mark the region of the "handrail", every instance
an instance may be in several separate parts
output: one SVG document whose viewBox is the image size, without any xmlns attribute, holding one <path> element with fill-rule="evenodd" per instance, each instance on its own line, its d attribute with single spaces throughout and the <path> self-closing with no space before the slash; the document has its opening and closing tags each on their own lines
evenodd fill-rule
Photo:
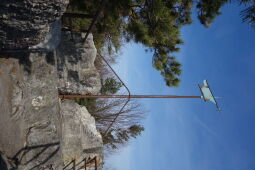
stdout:
<svg viewBox="0 0 255 170">
<path fill-rule="evenodd" d="M 73 165 L 74 160 L 73 158 L 73 160 L 68 163 L 68 164 L 63 167 L 63 170 L 70 166 L 72 163 Z"/>
<path fill-rule="evenodd" d="M 92 162 L 94 162 L 95 170 L 99 169 L 98 168 L 98 165 L 100 165 L 100 162 L 97 161 L 97 156 L 94 156 L 94 158 L 89 158 L 91 157 L 85 158 L 80 162 L 77 164 L 76 163 L 76 159 L 72 159 L 67 165 L 63 167 L 63 170 L 70 166 L 72 163 L 72 167 L 71 167 L 68 169 L 76 170 L 76 168 L 80 169 L 84 168 L 86 170 L 88 166 L 89 167 L 93 166 Z M 84 162 L 84 165 L 78 168 L 78 165 L 81 163 Z"/>
<path fill-rule="evenodd" d="M 131 94 L 129 89 L 128 88 L 118 75 L 114 70 L 103 56 L 98 52 L 98 54 L 102 59 L 108 66 L 116 76 L 122 84 L 126 89 L 128 92 L 128 99 L 117 114 L 116 115 L 116 116 L 106 130 L 103 134 L 103 137 L 107 135 L 109 130 L 114 123 L 117 119 L 120 114 L 123 110 L 126 105 L 127 105 L 130 100 L 130 98 Z"/>
</svg>

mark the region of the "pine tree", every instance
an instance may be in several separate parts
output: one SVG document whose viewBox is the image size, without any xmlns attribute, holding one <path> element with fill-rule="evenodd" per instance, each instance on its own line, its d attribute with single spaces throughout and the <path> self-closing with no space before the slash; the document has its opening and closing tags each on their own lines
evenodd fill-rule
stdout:
<svg viewBox="0 0 255 170">
<path fill-rule="evenodd" d="M 122 83 L 117 81 L 112 77 L 109 77 L 107 78 L 103 81 L 102 79 L 102 84 L 101 93 L 104 94 L 114 94 L 118 91 L 119 91 L 122 86 Z"/>
<path fill-rule="evenodd" d="M 97 23 L 95 27 L 94 35 L 98 49 L 106 45 L 110 54 L 118 51 L 124 41 L 129 42 L 131 40 L 142 44 L 148 49 L 153 52 L 153 66 L 160 72 L 164 79 L 167 86 L 178 86 L 180 81 L 181 65 L 172 54 L 179 51 L 180 47 L 183 43 L 181 39 L 180 28 L 185 25 L 192 23 L 191 15 L 193 5 L 197 10 L 197 15 L 200 23 L 207 27 L 211 25 L 215 18 L 221 14 L 220 10 L 226 3 L 230 3 L 230 0 L 148 0 L 112 0 L 107 3 L 103 9 L 101 18 Z M 100 0 L 90 0 L 86 1 L 80 0 L 71 0 L 71 6 L 73 10 L 84 11 L 85 14 L 92 14 L 97 10 L 96 6 L 100 3 Z M 244 4 L 247 8 L 241 12 L 243 20 L 253 26 L 255 25 L 255 0 L 239 0 L 240 4 Z M 77 25 L 81 26 L 84 25 L 85 21 L 77 22 Z"/>
</svg>

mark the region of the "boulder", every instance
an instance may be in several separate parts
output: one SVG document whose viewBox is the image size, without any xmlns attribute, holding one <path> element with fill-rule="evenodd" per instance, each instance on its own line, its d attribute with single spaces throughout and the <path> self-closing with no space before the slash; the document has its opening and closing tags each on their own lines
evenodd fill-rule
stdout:
<svg viewBox="0 0 255 170">
<path fill-rule="evenodd" d="M 94 44 L 92 33 L 88 37 L 85 43 L 83 39 L 85 35 L 84 33 L 72 33 L 68 31 L 63 31 L 61 40 L 60 44 L 56 50 L 58 62 L 58 67 L 57 65 L 58 70 L 59 82 L 58 87 L 61 94 L 96 94 L 100 91 L 101 87 L 100 75 L 94 65 L 94 62 L 97 54 L 97 50 Z"/>
<path fill-rule="evenodd" d="M 101 134 L 96 130 L 95 120 L 90 114 L 85 107 L 79 105 L 71 100 L 64 100 L 61 104 L 62 126 L 62 156 L 65 164 L 67 164 L 74 159 L 78 162 L 85 158 L 91 157 L 98 156 L 98 158 L 102 158 L 102 150 L 103 144 Z"/>
</svg>

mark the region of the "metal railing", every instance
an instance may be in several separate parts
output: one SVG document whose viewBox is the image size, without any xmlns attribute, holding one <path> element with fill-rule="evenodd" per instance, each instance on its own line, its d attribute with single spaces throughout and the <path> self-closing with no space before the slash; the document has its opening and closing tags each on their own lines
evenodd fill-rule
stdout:
<svg viewBox="0 0 255 170">
<path fill-rule="evenodd" d="M 107 135 L 109 131 L 113 124 L 114 124 L 121 113 L 130 100 L 130 98 L 131 94 L 129 89 L 128 88 L 118 75 L 114 70 L 103 56 L 99 53 L 98 52 L 98 56 L 102 57 L 101 58 L 107 65 L 119 80 L 125 88 L 126 89 L 128 93 L 128 97 L 127 100 L 121 108 L 119 112 L 116 115 L 116 116 L 106 130 L 103 134 L 103 137 Z"/>
<path fill-rule="evenodd" d="M 95 157 L 91 158 L 90 157 L 86 158 L 85 158 L 81 161 L 78 163 L 77 164 L 75 159 L 74 159 L 68 163 L 68 164 L 64 166 L 63 170 L 80 170 L 82 169 L 87 170 L 87 168 L 90 168 L 94 166 L 94 169 L 97 170 L 98 170 L 98 168 L 101 163 L 98 160 L 96 155 Z"/>
</svg>

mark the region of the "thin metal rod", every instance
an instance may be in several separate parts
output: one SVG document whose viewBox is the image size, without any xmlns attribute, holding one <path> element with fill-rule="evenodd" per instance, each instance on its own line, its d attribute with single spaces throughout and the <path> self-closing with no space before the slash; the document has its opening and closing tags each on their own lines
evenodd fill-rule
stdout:
<svg viewBox="0 0 255 170">
<path fill-rule="evenodd" d="M 73 159 L 73 170 L 77 169 L 76 168 L 76 161 L 77 160 Z"/>
<path fill-rule="evenodd" d="M 98 52 L 98 54 L 101 58 L 108 66 L 120 81 L 127 91 L 128 93 L 128 95 L 126 95 L 127 100 L 122 107 L 116 116 L 106 130 L 103 134 L 102 137 L 103 135 L 103 137 L 107 135 L 110 129 L 114 123 L 117 119 L 118 117 L 121 113 L 124 108 L 128 103 L 130 100 L 130 98 L 131 94 L 129 89 L 128 88 L 118 75 L 114 70 L 103 56 Z"/>
<path fill-rule="evenodd" d="M 95 156 L 94 160 L 95 158 L 95 170 L 99 169 L 97 167 L 97 157 Z"/>
<path fill-rule="evenodd" d="M 87 167 L 87 158 L 85 158 L 84 161 L 84 169 L 87 170 L 86 165 Z"/>
<path fill-rule="evenodd" d="M 201 96 L 186 96 L 170 95 L 59 95 L 59 98 L 63 99 L 72 98 L 201 98 Z"/>
</svg>

